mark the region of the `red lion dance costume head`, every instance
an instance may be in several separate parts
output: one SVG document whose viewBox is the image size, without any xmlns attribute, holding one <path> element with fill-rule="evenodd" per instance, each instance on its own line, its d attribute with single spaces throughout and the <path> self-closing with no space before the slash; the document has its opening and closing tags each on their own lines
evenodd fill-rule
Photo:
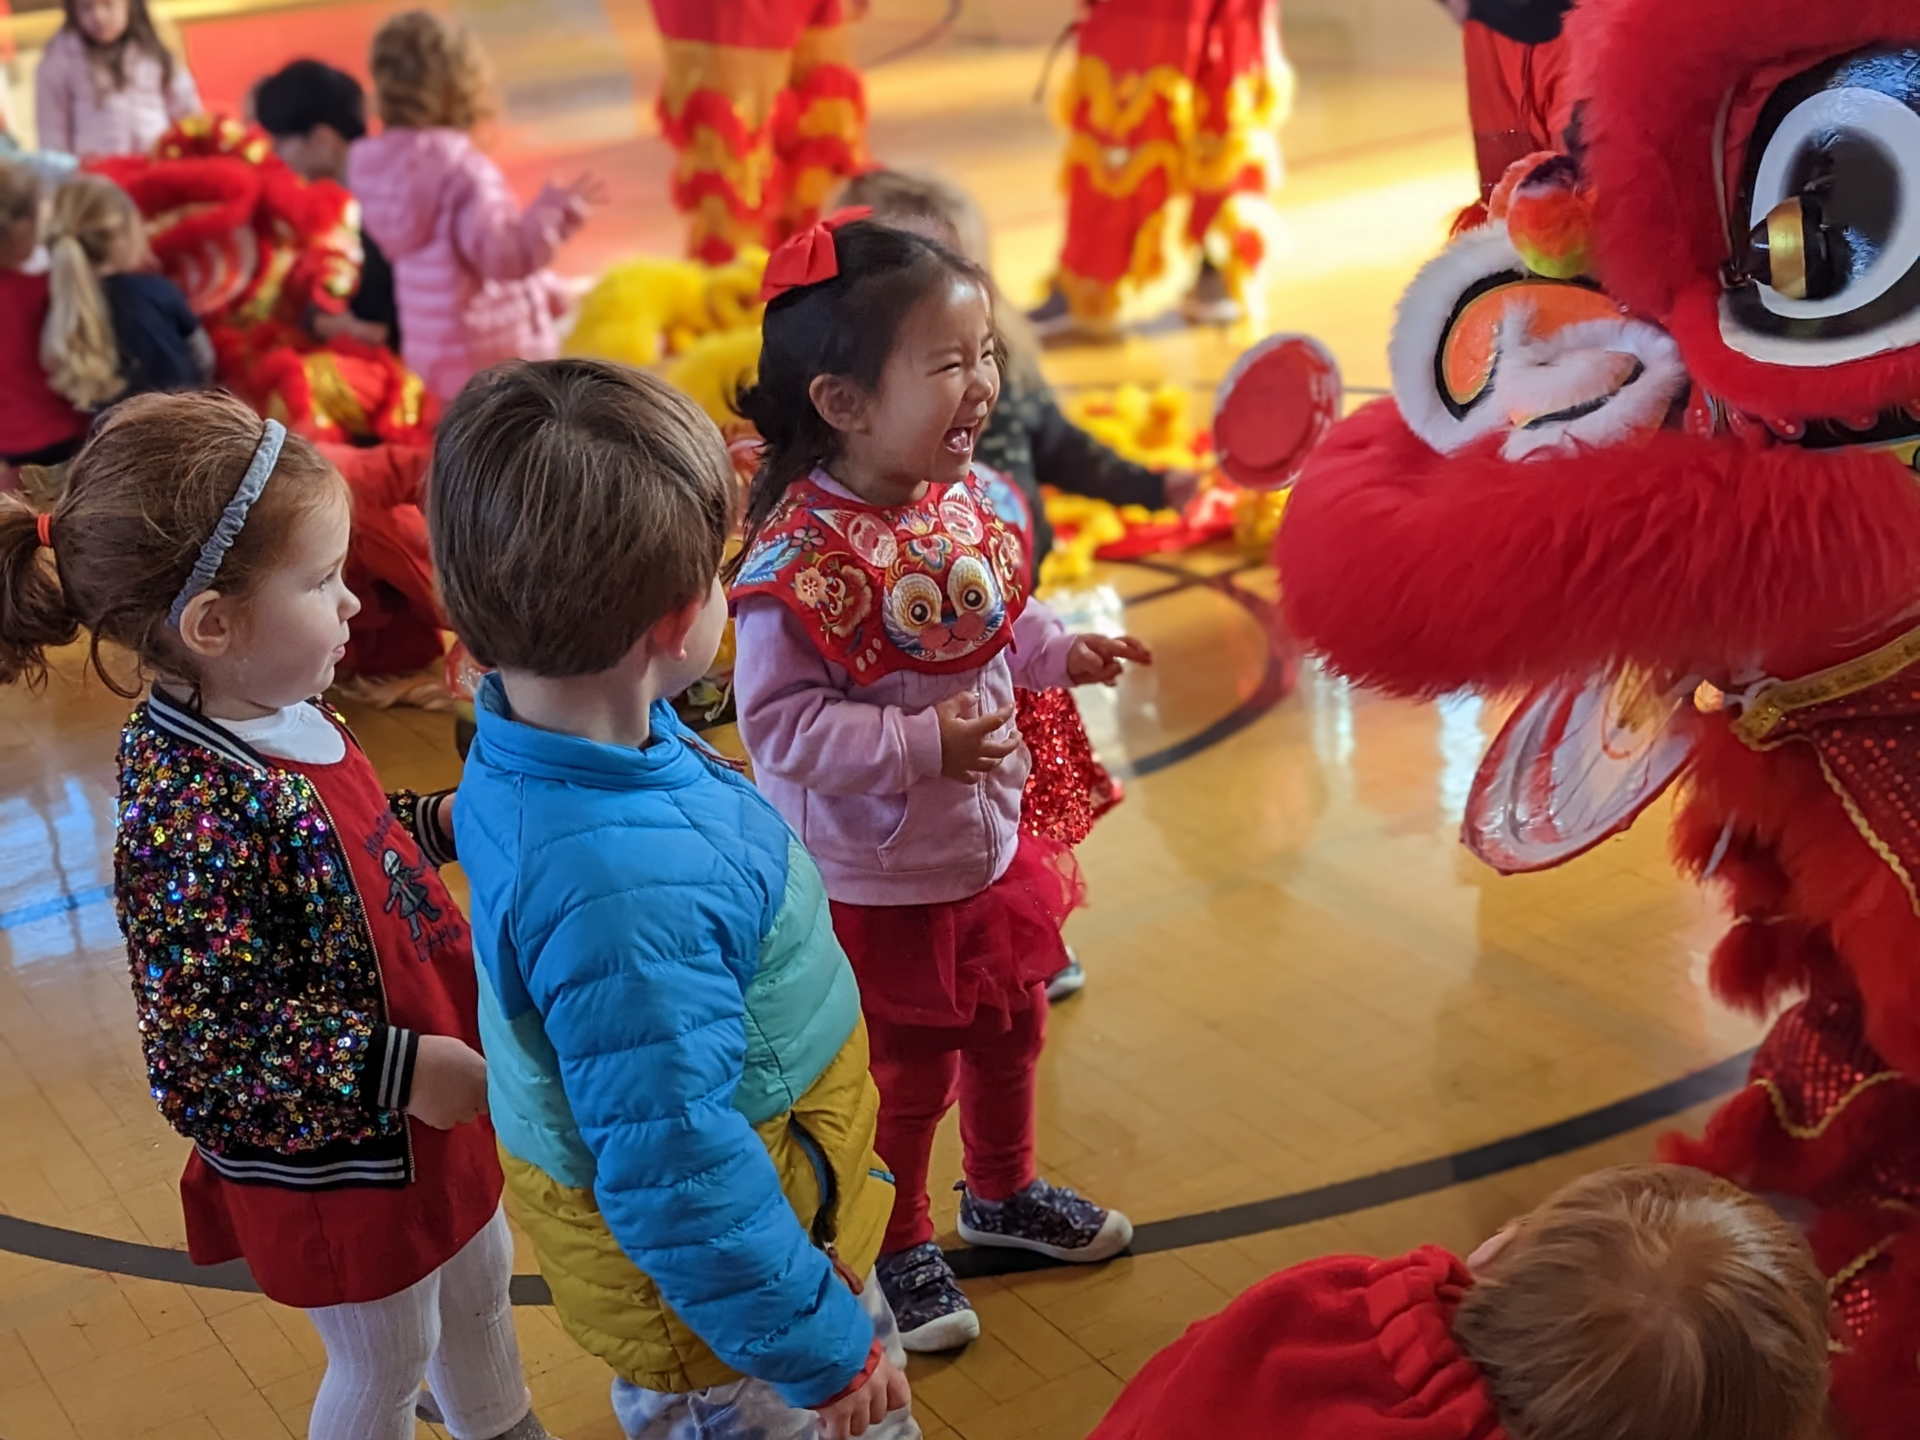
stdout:
<svg viewBox="0 0 1920 1440">
<path fill-rule="evenodd" d="M 1618 831 L 1671 782 L 1680 785 L 1676 857 L 1726 894 L 1735 920 L 1713 956 L 1712 983 L 1728 1003 L 1777 1016 L 1745 1090 L 1723 1106 L 1701 1141 L 1669 1141 L 1669 1153 L 1796 1203 L 1834 1287 L 1836 1399 L 1857 1440 L 1893 1440 L 1920 1432 L 1920 847 L 1920 129 L 1920 9 L 1907 0 L 1811 5 L 1781 0 L 1588 0 L 1570 23 L 1577 110 L 1566 156 L 1525 161 L 1495 200 L 1496 223 L 1463 236 L 1415 282 L 1393 341 L 1395 392 L 1339 426 L 1299 481 L 1277 544 L 1289 617 L 1298 631 L 1346 675 L 1407 696 L 1470 688 L 1526 695 L 1481 768 L 1465 833 L 1475 851 L 1506 871 L 1556 865 Z"/>
<path fill-rule="evenodd" d="M 160 140 L 153 154 L 103 160 L 94 166 L 129 192 L 147 219 L 151 245 L 163 271 L 179 285 L 216 346 L 220 381 L 261 412 L 320 442 L 430 444 L 433 415 L 422 385 L 390 351 L 344 339 L 318 344 L 306 329 L 310 314 L 342 312 L 358 282 L 361 259 L 357 205 L 344 188 L 330 181 L 306 182 L 275 156 L 265 134 L 231 119 L 200 116 L 182 122 Z"/>
</svg>

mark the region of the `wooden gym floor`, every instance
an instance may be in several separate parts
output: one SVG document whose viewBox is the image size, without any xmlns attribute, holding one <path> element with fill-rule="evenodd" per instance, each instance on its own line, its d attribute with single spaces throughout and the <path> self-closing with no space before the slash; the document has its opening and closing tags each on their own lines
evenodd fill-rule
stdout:
<svg viewBox="0 0 1920 1440">
<path fill-rule="evenodd" d="M 1092 1270 L 997 1273 L 992 1254 L 961 1261 L 986 1334 L 959 1358 L 913 1363 L 916 1409 L 934 1440 L 1082 1437 L 1133 1370 L 1183 1328 L 1274 1268 L 1335 1249 L 1392 1252 L 1429 1240 L 1465 1249 L 1575 1172 L 1648 1154 L 1661 1127 L 1697 1124 L 1712 1098 L 1737 1084 L 1755 1031 L 1706 997 L 1703 958 L 1719 926 L 1710 904 L 1669 873 L 1659 809 L 1636 831 L 1555 875 L 1499 881 L 1455 843 L 1464 793 L 1499 715 L 1473 699 L 1416 707 L 1360 694 L 1309 666 L 1284 697 L 1271 572 L 1225 552 L 1108 568 L 1059 604 L 1079 624 L 1134 629 L 1157 648 L 1160 664 L 1082 702 L 1098 746 L 1129 775 L 1129 797 L 1082 850 L 1093 902 L 1071 927 L 1090 985 L 1056 1012 L 1045 1062 L 1039 1149 L 1046 1174 L 1129 1212 L 1141 1227 L 1138 1254 Z M 47 694 L 0 693 L 0 1435 L 7 1440 L 266 1440 L 302 1434 L 324 1355 L 305 1318 L 185 1265 L 175 1184 L 185 1151 L 147 1099 L 124 962 L 109 900 L 113 745 L 127 705 L 86 682 L 72 655 Z M 1458 70 L 1429 0 L 1353 0 L 1384 36 L 1402 19 L 1432 41 L 1415 60 L 1326 45 L 1338 68 L 1307 68 L 1286 143 L 1291 168 L 1271 323 L 1326 339 L 1360 392 L 1385 385 L 1384 343 L 1394 298 L 1473 187 Z M 951 38 L 872 72 L 874 149 L 886 159 L 935 162 L 980 193 L 995 223 L 1003 283 L 1018 298 L 1036 292 L 1058 238 L 1054 134 L 1029 98 L 1049 32 L 1066 6 L 1045 0 L 1010 43 Z M 616 202 L 568 259 L 581 272 L 631 249 L 670 250 L 675 226 L 660 204 L 666 166 L 640 104 L 623 117 L 509 127 L 500 141 L 521 181 L 586 159 L 615 178 Z M 561 1440 L 615 1440 L 604 1368 L 571 1345 L 549 1311 L 529 1302 L 516 1312 L 539 1412 Z M 1170 379 L 1207 391 L 1246 339 L 1151 325 L 1123 345 L 1051 357 L 1063 385 Z M 448 717 L 407 710 L 352 715 L 388 782 L 433 787 L 458 778 Z M 935 0 L 882 0 L 863 46 L 882 57 L 938 18 Z M 645 27 L 631 1 L 615 14 L 642 99 L 653 84 Z M 935 1175 L 959 1174 L 949 1123 Z M 1302 46 L 1327 36 L 1302 2 Z"/>
</svg>

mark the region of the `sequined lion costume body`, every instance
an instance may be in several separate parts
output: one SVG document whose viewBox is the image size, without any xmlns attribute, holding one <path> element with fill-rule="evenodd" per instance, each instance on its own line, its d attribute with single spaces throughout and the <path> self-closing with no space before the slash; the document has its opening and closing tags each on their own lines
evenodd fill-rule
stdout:
<svg viewBox="0 0 1920 1440">
<path fill-rule="evenodd" d="M 1576 110 L 1567 156 L 1526 161 L 1494 203 L 1503 221 L 1460 237 L 1414 284 L 1393 340 L 1394 392 L 1337 427 L 1294 490 L 1277 544 L 1288 616 L 1299 635 L 1354 680 L 1423 698 L 1467 688 L 1525 696 L 1484 762 L 1468 812 L 1467 843 L 1506 871 L 1559 864 L 1622 828 L 1671 783 L 1679 787 L 1673 842 L 1679 865 L 1725 895 L 1733 921 L 1712 956 L 1711 983 L 1725 1002 L 1773 1019 L 1746 1086 L 1717 1112 L 1703 1138 L 1668 1140 L 1668 1155 L 1723 1173 L 1802 1217 L 1835 1292 L 1835 1395 L 1853 1440 L 1912 1436 L 1920 1409 L 1920 744 L 1920 12 L 1907 0 L 1813 7 L 1772 0 L 1588 0 L 1569 22 Z"/>
<path fill-rule="evenodd" d="M 358 282 L 361 259 L 357 206 L 344 188 L 329 181 L 306 182 L 275 156 L 264 133 L 231 119 L 202 116 L 183 121 L 161 139 L 151 156 L 116 157 L 95 166 L 129 192 L 147 219 L 150 243 L 163 271 L 178 284 L 214 342 L 220 382 L 264 414 L 324 444 L 429 443 L 434 415 L 423 386 L 390 351 L 343 338 L 321 344 L 307 328 L 313 314 L 343 312 Z"/>
</svg>

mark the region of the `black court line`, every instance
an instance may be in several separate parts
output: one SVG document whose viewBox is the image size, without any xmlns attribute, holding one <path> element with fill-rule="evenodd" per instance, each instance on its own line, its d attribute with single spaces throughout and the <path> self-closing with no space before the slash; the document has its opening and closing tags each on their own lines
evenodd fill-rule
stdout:
<svg viewBox="0 0 1920 1440">
<path fill-rule="evenodd" d="M 1202 580 L 1175 566 L 1142 559 L 1133 563 L 1185 579 L 1140 598 L 1153 599 L 1202 585 L 1216 590 L 1240 604 L 1254 618 L 1267 642 L 1266 668 L 1256 689 L 1230 711 L 1190 737 L 1135 760 L 1111 767 L 1112 773 L 1122 781 L 1145 777 L 1189 760 L 1246 729 L 1277 707 L 1293 691 L 1299 655 L 1287 638 L 1274 603 L 1233 583 L 1235 577 L 1253 566 L 1241 566 Z"/>
<path fill-rule="evenodd" d="M 1342 1182 L 1231 1207 L 1140 1225 L 1128 1253 L 1141 1256 L 1283 1230 L 1421 1196 L 1522 1168 L 1612 1139 L 1732 1092 L 1743 1084 L 1754 1051 L 1749 1050 L 1702 1070 L 1615 1103 L 1496 1142 Z M 196 1267 L 183 1251 L 111 1239 L 0 1214 L 0 1250 L 57 1264 L 139 1278 L 228 1291 L 256 1290 L 243 1261 L 211 1267 Z M 988 1277 L 1056 1267 L 1060 1263 L 1022 1252 L 969 1248 L 950 1253 L 954 1269 L 962 1279 Z M 515 1305 L 551 1305 L 551 1294 L 541 1275 L 514 1276 L 511 1295 Z"/>
</svg>

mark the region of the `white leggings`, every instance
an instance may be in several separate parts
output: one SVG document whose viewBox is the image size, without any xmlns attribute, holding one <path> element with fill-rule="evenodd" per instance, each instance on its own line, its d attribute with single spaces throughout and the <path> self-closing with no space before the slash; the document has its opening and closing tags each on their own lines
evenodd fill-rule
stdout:
<svg viewBox="0 0 1920 1440">
<path fill-rule="evenodd" d="M 309 1421 L 308 1440 L 414 1440 L 416 1396 L 424 1373 L 455 1440 L 493 1440 L 516 1427 L 532 1408 L 512 1322 L 508 1290 L 513 1257 L 513 1242 L 503 1208 L 473 1239 L 439 1269 L 407 1289 L 386 1298 L 307 1311 L 327 1350 L 328 1363 Z"/>
</svg>

